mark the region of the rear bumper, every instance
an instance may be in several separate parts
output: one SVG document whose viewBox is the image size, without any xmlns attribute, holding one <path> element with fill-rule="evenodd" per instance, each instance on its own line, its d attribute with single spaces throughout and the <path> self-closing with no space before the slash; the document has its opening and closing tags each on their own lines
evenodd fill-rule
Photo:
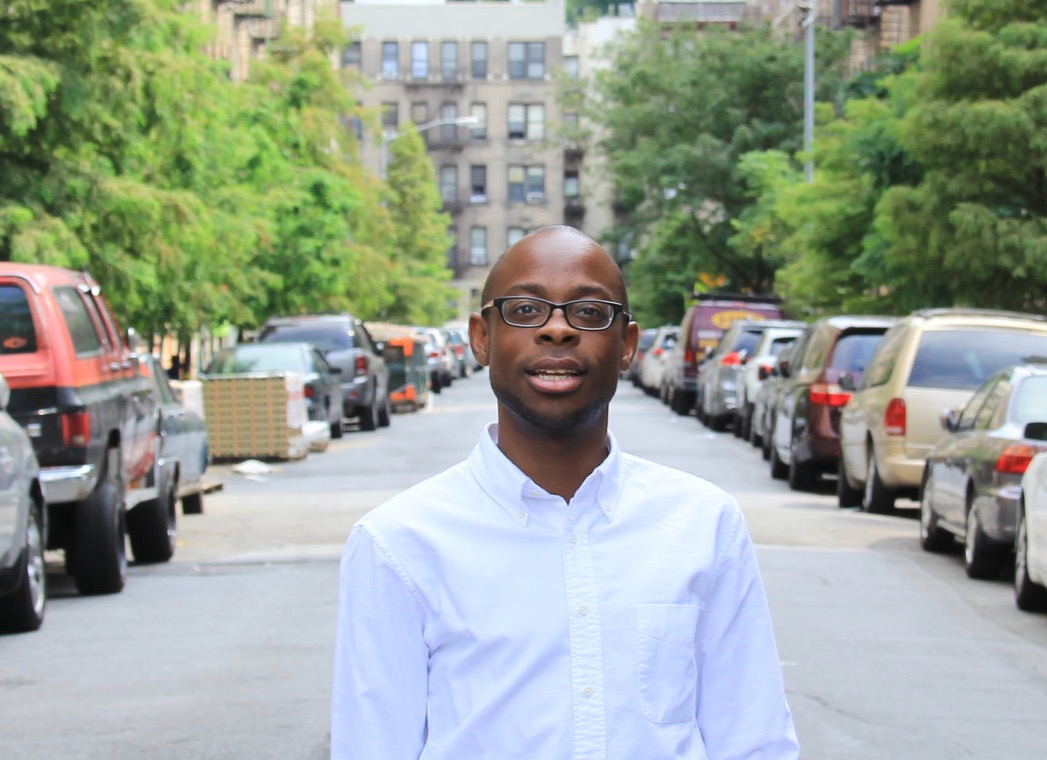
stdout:
<svg viewBox="0 0 1047 760">
<path fill-rule="evenodd" d="M 94 489 L 97 483 L 98 477 L 97 467 L 91 463 L 77 466 L 42 467 L 40 471 L 40 477 L 46 500 L 50 504 L 73 502 L 86 498 Z"/>
</svg>

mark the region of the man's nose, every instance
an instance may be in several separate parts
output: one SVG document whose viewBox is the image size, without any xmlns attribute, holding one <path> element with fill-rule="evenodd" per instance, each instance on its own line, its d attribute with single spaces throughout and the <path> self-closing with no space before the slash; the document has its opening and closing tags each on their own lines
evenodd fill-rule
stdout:
<svg viewBox="0 0 1047 760">
<path fill-rule="evenodd" d="M 547 322 L 542 327 L 538 329 L 539 337 L 543 340 L 551 340 L 557 342 L 562 342 L 566 340 L 577 339 L 578 331 L 567 322 L 566 307 L 562 306 L 554 306 Z"/>
</svg>

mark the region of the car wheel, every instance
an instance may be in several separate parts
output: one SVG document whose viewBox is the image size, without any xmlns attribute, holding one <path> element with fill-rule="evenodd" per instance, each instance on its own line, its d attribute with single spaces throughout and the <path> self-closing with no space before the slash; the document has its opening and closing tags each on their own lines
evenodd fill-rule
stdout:
<svg viewBox="0 0 1047 760">
<path fill-rule="evenodd" d="M 926 551 L 938 553 L 947 551 L 953 546 L 952 534 L 938 526 L 938 518 L 933 507 L 933 495 L 934 485 L 932 472 L 928 468 L 924 475 L 920 495 L 919 534 L 921 547 Z"/>
<path fill-rule="evenodd" d="M 104 476 L 90 495 L 77 504 L 71 567 L 73 578 L 78 591 L 85 595 L 109 594 L 121 591 L 126 581 L 127 559 L 125 532 L 126 521 L 124 496 L 121 480 Z M 115 467 L 119 472 L 119 464 L 116 460 L 107 470 Z M 108 457 L 113 461 L 119 457 Z"/>
<path fill-rule="evenodd" d="M 344 434 L 343 423 L 341 412 L 341 405 L 339 405 L 339 412 L 337 420 L 330 423 L 330 435 L 331 439 L 338 439 L 342 438 Z"/>
<path fill-rule="evenodd" d="M 982 530 L 977 516 L 977 512 L 973 507 L 973 500 L 969 498 L 965 528 L 964 545 L 964 564 L 967 575 L 973 579 L 993 579 L 998 577 L 1002 568 L 1003 552 L 999 547 L 993 545 Z"/>
<path fill-rule="evenodd" d="M 198 493 L 188 494 L 182 498 L 182 509 L 183 515 L 190 515 L 203 514 L 204 509 L 203 504 L 203 492 L 196 492 Z"/>
<path fill-rule="evenodd" d="M 431 390 L 433 393 L 438 394 L 441 392 L 442 388 L 439 375 L 438 373 L 433 373 L 430 380 Z"/>
<path fill-rule="evenodd" d="M 842 455 L 838 462 L 837 489 L 837 494 L 838 506 L 841 508 L 860 507 L 862 503 L 863 491 L 850 485 L 847 478 L 845 465 Z"/>
<path fill-rule="evenodd" d="M 769 455 L 770 465 L 770 473 L 772 478 L 778 480 L 783 480 L 788 476 L 790 468 L 787 464 L 782 461 L 779 455 L 776 447 L 772 442 Z"/>
<path fill-rule="evenodd" d="M 765 427 L 761 443 L 761 454 L 764 461 L 769 461 L 771 457 L 771 453 L 773 446 L 773 430 L 769 427 Z"/>
<path fill-rule="evenodd" d="M 381 427 L 388 427 L 391 422 L 391 403 L 386 396 L 385 402 L 380 409 L 378 415 L 378 425 Z"/>
<path fill-rule="evenodd" d="M 175 511 L 176 489 L 173 480 L 162 488 L 158 497 L 141 503 L 127 514 L 127 530 L 134 559 L 140 563 L 161 563 L 169 561 L 174 554 L 176 530 L 175 521 Z"/>
<path fill-rule="evenodd" d="M 359 422 L 361 430 L 366 431 L 373 431 L 377 429 L 378 423 L 378 417 L 377 400 L 372 398 L 372 402 L 365 408 L 360 411 Z"/>
<path fill-rule="evenodd" d="M 741 426 L 740 436 L 743 440 L 752 441 L 752 427 L 753 404 L 746 402 L 741 408 L 740 412 Z"/>
<path fill-rule="evenodd" d="M 888 513 L 893 510 L 895 495 L 893 491 L 883 483 L 878 473 L 874 451 L 870 446 L 868 457 L 868 464 L 862 500 L 862 507 L 864 511 L 871 513 Z"/>
<path fill-rule="evenodd" d="M 0 598 L 0 631 L 11 633 L 23 633 L 38 630 L 43 622 L 47 598 L 47 586 L 44 553 L 45 543 L 42 526 L 42 510 L 40 505 L 33 504 L 29 510 L 25 541 L 17 566 L 17 590 L 11 594 Z"/>
<path fill-rule="evenodd" d="M 793 451 L 788 468 L 788 482 L 791 489 L 798 491 L 809 491 L 813 490 L 817 482 L 819 474 L 815 462 L 801 462 Z"/>
<path fill-rule="evenodd" d="M 1016 604 L 1019 609 L 1030 612 L 1042 612 L 1047 611 L 1047 587 L 1041 585 L 1032 580 L 1028 574 L 1028 538 L 1025 511 L 1023 506 L 1019 514 L 1019 520 L 1017 528 L 1015 562 L 1015 572 L 1014 583 Z"/>
</svg>

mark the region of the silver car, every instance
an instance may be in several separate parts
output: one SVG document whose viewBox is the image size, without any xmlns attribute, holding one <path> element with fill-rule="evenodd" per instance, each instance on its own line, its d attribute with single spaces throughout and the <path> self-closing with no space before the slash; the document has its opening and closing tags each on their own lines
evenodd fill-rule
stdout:
<svg viewBox="0 0 1047 760">
<path fill-rule="evenodd" d="M 25 632 L 37 630 L 43 622 L 47 593 L 44 551 L 46 544 L 46 507 L 39 476 L 39 465 L 29 438 L 24 429 L 6 412 L 11 393 L 8 383 L 0 375 L 0 632 Z"/>
</svg>

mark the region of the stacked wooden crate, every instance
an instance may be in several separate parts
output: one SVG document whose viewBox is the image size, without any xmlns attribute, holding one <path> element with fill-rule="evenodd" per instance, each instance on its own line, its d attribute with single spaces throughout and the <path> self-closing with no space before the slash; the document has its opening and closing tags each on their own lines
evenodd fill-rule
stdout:
<svg viewBox="0 0 1047 760">
<path fill-rule="evenodd" d="M 204 409 L 211 451 L 215 459 L 253 458 L 264 459 L 296 459 L 305 456 L 309 447 L 303 432 L 307 421 L 303 382 L 298 372 L 262 373 L 207 377 L 202 380 Z"/>
</svg>

